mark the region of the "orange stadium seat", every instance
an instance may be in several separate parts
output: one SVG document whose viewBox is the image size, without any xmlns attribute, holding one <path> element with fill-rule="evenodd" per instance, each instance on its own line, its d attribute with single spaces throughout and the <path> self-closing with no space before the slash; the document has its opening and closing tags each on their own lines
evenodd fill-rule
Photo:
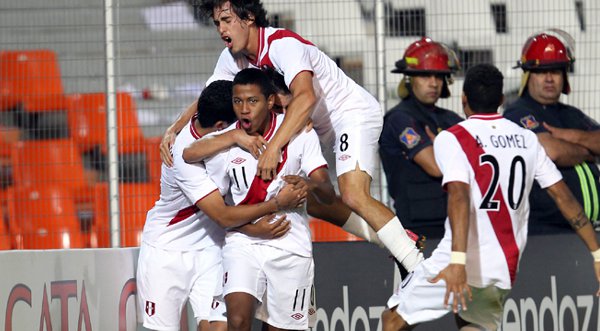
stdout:
<svg viewBox="0 0 600 331">
<path fill-rule="evenodd" d="M 160 152 L 159 148 L 162 138 L 163 137 L 160 136 L 156 137 L 146 138 L 146 160 L 148 167 L 149 181 L 153 183 L 160 183 L 162 161 L 160 157 Z"/>
<path fill-rule="evenodd" d="M 57 185 L 70 189 L 71 196 L 76 196 L 82 198 L 84 194 L 90 195 L 91 191 L 85 176 L 82 160 L 78 150 L 73 142 L 69 139 L 55 139 L 53 140 L 37 140 L 21 141 L 14 144 L 12 152 L 12 167 L 13 181 L 15 186 L 39 187 L 50 184 Z"/>
<path fill-rule="evenodd" d="M 1 204 L 0 207 L 0 250 L 6 250 L 11 249 L 11 241 L 9 232 L 5 223 L 5 216 L 4 209 Z"/>
<path fill-rule="evenodd" d="M 68 96 L 68 120 L 71 137 L 75 140 L 82 152 L 88 151 L 96 146 L 100 146 L 103 154 L 106 154 L 107 148 L 107 139 L 106 98 L 105 93 L 94 93 L 90 94 L 77 94 Z M 144 148 L 144 137 L 138 122 L 135 103 L 130 94 L 121 92 L 117 93 L 117 122 L 118 150 L 120 154 L 141 152 Z"/>
<path fill-rule="evenodd" d="M 350 241 L 359 241 L 364 240 L 351 234 L 336 226 L 325 221 L 314 218 L 310 220 L 309 225 L 312 233 L 312 237 L 313 242 L 327 242 Z"/>
<path fill-rule="evenodd" d="M 139 246 L 141 241 L 141 235 L 145 221 L 147 212 L 153 207 L 155 201 L 159 199 L 160 189 L 156 183 L 143 183 L 139 184 L 127 183 L 119 184 L 120 209 L 121 247 L 128 247 Z M 108 183 L 100 183 L 96 185 L 95 192 L 94 224 L 92 227 L 92 232 L 91 247 L 110 247 L 110 229 L 109 206 Z"/>
<path fill-rule="evenodd" d="M 54 52 L 50 50 L 21 50 L 17 51 L 0 51 L 0 110 L 6 110 L 21 106 L 26 112 L 33 112 L 63 110 L 66 106 L 58 61 Z"/>
<path fill-rule="evenodd" d="M 57 185 L 41 185 L 37 187 L 25 187 L 15 188 L 9 204 L 9 229 L 11 234 L 16 237 L 16 249 L 50 249 L 73 248 L 84 248 L 84 242 L 76 212 L 74 201 L 65 188 Z"/>
</svg>

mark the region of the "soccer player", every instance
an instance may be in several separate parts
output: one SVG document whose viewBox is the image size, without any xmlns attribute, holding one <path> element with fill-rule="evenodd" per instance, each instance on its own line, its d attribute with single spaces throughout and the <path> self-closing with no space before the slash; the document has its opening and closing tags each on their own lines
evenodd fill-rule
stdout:
<svg viewBox="0 0 600 331">
<path fill-rule="evenodd" d="M 258 174 L 264 180 L 271 180 L 276 174 L 277 164 L 281 158 L 281 151 L 294 135 L 303 130 L 309 118 L 313 121 L 314 128 L 323 143 L 335 153 L 335 164 L 342 201 L 373 228 L 384 245 L 408 271 L 422 260 L 422 255 L 393 212 L 371 196 L 370 187 L 373 174 L 377 166 L 377 147 L 383 121 L 380 105 L 368 92 L 353 81 L 325 54 L 309 41 L 291 31 L 269 27 L 264 8 L 259 0 L 246 1 L 236 0 L 229 1 L 217 0 L 203 2 L 203 10 L 211 16 L 226 47 L 222 52 L 210 81 L 221 79 L 231 80 L 236 73 L 247 67 L 270 67 L 283 74 L 292 96 L 281 128 L 268 143 L 258 160 Z M 188 111 L 166 131 L 161 147 L 162 158 L 168 160 L 170 142 L 192 112 Z"/>
<path fill-rule="evenodd" d="M 268 240 L 253 238 L 239 232 L 228 232 L 223 250 L 224 280 L 224 290 L 229 330 L 249 330 L 253 316 L 259 303 L 265 306 L 268 316 L 264 321 L 273 327 L 284 329 L 308 329 L 309 309 L 314 272 L 311 237 L 306 209 L 302 207 L 282 213 L 292 223 L 290 231 L 283 237 Z M 212 151 L 206 151 L 207 155 L 215 154 L 204 161 L 210 177 L 221 186 L 228 185 L 234 202 L 238 205 L 259 203 L 271 197 L 288 181 L 298 186 L 308 187 L 310 194 L 323 203 L 331 203 L 335 197 L 335 192 L 329 180 L 326 162 L 322 156 L 318 138 L 314 130 L 307 132 L 303 130 L 284 147 L 277 169 L 277 176 L 270 180 L 263 181 L 257 174 L 257 160 L 247 151 L 239 147 L 232 142 L 228 148 L 216 154 Z M 238 121 L 227 129 L 243 128 L 249 135 L 261 135 L 267 142 L 272 139 L 283 121 L 283 115 L 277 115 L 271 111 L 275 98 L 271 84 L 265 73 L 258 69 L 249 68 L 241 71 L 235 76 L 233 83 L 233 105 Z"/>
<path fill-rule="evenodd" d="M 160 198 L 148 213 L 142 236 L 137 273 L 138 307 L 144 327 L 156 330 L 178 330 L 182 310 L 189 297 L 197 322 L 209 320 L 210 309 L 214 294 L 219 294 L 221 289 L 221 247 L 225 233 L 222 228 L 241 226 L 264 215 L 297 205 L 305 196 L 298 191 L 286 188 L 279 195 L 259 204 L 230 207 L 225 205 L 221 193 L 226 188 L 219 188 L 209 179 L 203 164 L 189 165 L 180 157 L 184 147 L 203 135 L 225 126 L 234 119 L 231 103 L 231 81 L 217 81 L 206 87 L 199 98 L 198 107 L 204 115 L 200 118 L 194 117 L 177 138 L 173 147 L 174 167 L 162 167 Z M 272 215 L 255 224 L 244 226 L 241 231 L 270 238 L 285 234 L 289 229 L 289 224 L 281 220 L 271 223 Z"/>
<path fill-rule="evenodd" d="M 600 284 L 600 250 L 591 223 L 561 178 L 560 173 L 544 151 L 535 134 L 502 117 L 497 111 L 503 100 L 503 76 L 493 65 L 476 65 L 468 71 L 464 81 L 462 101 L 468 119 L 440 133 L 434 141 L 434 153 L 443 176 L 442 184 L 448 192 L 448 216 L 445 235 L 431 257 L 416 267 L 413 274 L 404 279 L 397 291 L 388 302 L 389 309 L 382 314 L 384 331 L 410 329 L 417 324 L 439 318 L 451 311 L 455 312 L 458 327 L 473 330 L 496 330 L 501 321 L 504 301 L 514 283 L 520 257 L 526 243 L 529 208 L 528 198 L 534 179 L 548 192 L 572 227 L 592 253 L 596 278 Z M 452 309 L 447 308 L 451 301 Z"/>
</svg>

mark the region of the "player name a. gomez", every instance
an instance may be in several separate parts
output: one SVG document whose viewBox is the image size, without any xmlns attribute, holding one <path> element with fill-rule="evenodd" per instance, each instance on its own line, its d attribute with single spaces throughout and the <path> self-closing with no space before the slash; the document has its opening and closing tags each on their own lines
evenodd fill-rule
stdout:
<svg viewBox="0 0 600 331">
<path fill-rule="evenodd" d="M 509 134 L 505 135 L 489 135 L 489 142 L 493 147 L 498 148 L 514 148 L 527 149 L 527 146 L 525 144 L 525 136 L 518 134 Z M 480 146 L 487 147 L 487 143 L 482 143 L 481 137 L 477 136 L 476 139 Z"/>
</svg>

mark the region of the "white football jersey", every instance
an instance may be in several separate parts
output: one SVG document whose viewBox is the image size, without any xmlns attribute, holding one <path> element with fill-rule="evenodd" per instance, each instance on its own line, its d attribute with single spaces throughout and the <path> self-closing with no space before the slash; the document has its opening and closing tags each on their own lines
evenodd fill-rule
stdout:
<svg viewBox="0 0 600 331">
<path fill-rule="evenodd" d="M 222 51 L 212 76 L 207 80 L 207 85 L 216 80 L 232 80 L 236 73 L 245 68 L 250 67 L 258 68 L 269 67 L 273 68 L 284 76 L 285 82 L 289 87 L 293 80 L 300 72 L 307 71 L 313 73 L 313 84 L 318 100 L 311 116 L 313 121 L 315 130 L 320 137 L 325 137 L 329 140 L 334 138 L 329 131 L 341 125 L 342 120 L 358 123 L 374 120 L 382 117 L 380 105 L 371 94 L 352 80 L 337 66 L 335 62 L 309 41 L 289 30 L 269 27 L 259 29 L 259 48 L 256 62 L 251 63 L 243 56 L 233 57 L 227 48 Z"/>
<path fill-rule="evenodd" d="M 214 245 L 222 245 L 225 231 L 196 207 L 195 203 L 214 191 L 219 189 L 209 177 L 203 164 L 188 164 L 183 160 L 182 155 L 184 148 L 201 137 L 191 123 L 195 120 L 195 116 L 188 125 L 178 135 L 172 148 L 174 164 L 171 168 L 162 164 L 161 177 L 161 189 L 160 198 L 155 204 L 153 208 L 148 212 L 142 235 L 142 240 L 149 245 L 169 250 L 176 250 L 180 251 L 197 250 Z M 222 188 L 224 193 L 226 188 Z"/>
<path fill-rule="evenodd" d="M 327 166 L 326 162 L 322 155 L 318 137 L 312 129 L 310 132 L 302 132 L 292 138 L 288 144 L 282 149 L 282 158 L 277 168 L 277 177 L 270 181 L 264 181 L 256 175 L 258 162 L 250 153 L 239 147 L 235 146 L 204 160 L 208 172 L 211 178 L 219 187 L 228 186 L 235 205 L 259 203 L 273 198 L 285 184 L 282 177 L 286 175 L 297 175 L 308 177 L 315 170 Z M 302 207 L 289 211 L 285 215 L 291 223 L 291 228 L 288 234 L 280 238 L 268 240 L 251 237 L 234 230 L 227 232 L 225 240 L 226 245 L 264 244 L 282 249 L 301 256 L 312 257 L 312 243 L 306 208 Z M 281 124 L 284 116 L 271 113 L 270 127 L 264 138 L 269 141 Z M 228 127 L 225 131 L 239 128 L 239 121 Z"/>
<path fill-rule="evenodd" d="M 477 114 L 439 134 L 434 141 L 434 151 L 436 160 L 443 174 L 442 186 L 454 181 L 469 183 L 471 192 L 470 220 L 468 234 L 467 260 L 466 265 L 469 284 L 476 287 L 485 287 L 491 284 L 504 289 L 510 289 L 515 279 L 520 257 L 526 244 L 529 209 L 529 195 L 534 178 L 543 189 L 556 183 L 563 178 L 554 164 L 548 157 L 534 133 L 521 127 L 497 114 Z M 430 259 L 424 263 L 433 263 L 437 266 L 448 264 L 451 250 L 451 234 L 449 222 L 447 218 L 445 235 Z"/>
</svg>

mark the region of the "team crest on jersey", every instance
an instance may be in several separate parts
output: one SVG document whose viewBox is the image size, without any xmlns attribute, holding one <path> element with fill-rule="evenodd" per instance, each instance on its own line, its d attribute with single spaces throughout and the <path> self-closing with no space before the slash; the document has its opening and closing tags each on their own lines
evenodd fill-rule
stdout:
<svg viewBox="0 0 600 331">
<path fill-rule="evenodd" d="M 303 318 L 304 316 L 303 314 L 299 313 L 294 313 L 296 314 L 292 314 L 291 317 L 296 320 L 299 320 Z"/>
<path fill-rule="evenodd" d="M 246 161 L 246 159 L 241 157 L 238 157 L 234 159 L 230 162 L 238 165 Z"/>
<path fill-rule="evenodd" d="M 402 143 L 409 149 L 414 147 L 418 144 L 421 139 L 420 135 L 412 128 L 407 126 L 401 134 L 399 138 Z"/>
<path fill-rule="evenodd" d="M 520 122 L 523 126 L 524 127 L 528 129 L 534 129 L 538 127 L 539 126 L 539 122 L 537 121 L 533 115 L 528 115 L 526 116 L 521 118 L 520 121 Z"/>
<path fill-rule="evenodd" d="M 146 312 L 148 316 L 153 316 L 155 313 L 155 303 L 150 301 L 146 301 L 145 308 L 145 312 Z"/>
</svg>

